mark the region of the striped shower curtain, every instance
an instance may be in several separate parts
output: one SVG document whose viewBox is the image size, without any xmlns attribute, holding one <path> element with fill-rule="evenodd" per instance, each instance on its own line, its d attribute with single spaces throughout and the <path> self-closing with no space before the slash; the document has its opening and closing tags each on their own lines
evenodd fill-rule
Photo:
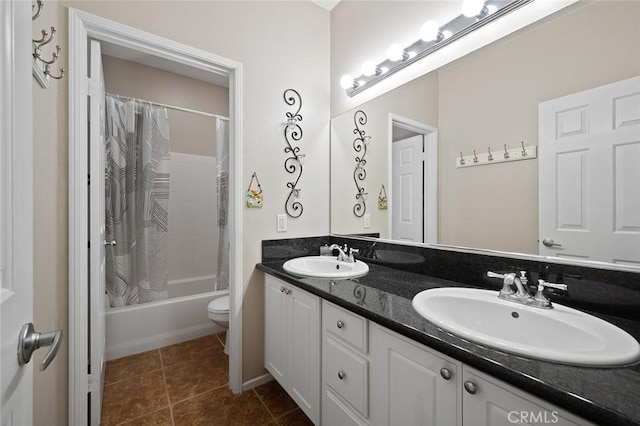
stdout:
<svg viewBox="0 0 640 426">
<path fill-rule="evenodd" d="M 169 187 L 170 180 L 169 169 L 170 151 L 168 118 L 166 109 L 149 105 L 135 100 L 122 100 L 112 96 L 106 96 L 106 128 L 107 132 L 106 153 L 106 240 L 116 240 L 116 246 L 106 246 L 106 285 L 110 306 L 115 307 L 139 304 L 167 298 L 168 256 L 167 238 Z"/>
</svg>

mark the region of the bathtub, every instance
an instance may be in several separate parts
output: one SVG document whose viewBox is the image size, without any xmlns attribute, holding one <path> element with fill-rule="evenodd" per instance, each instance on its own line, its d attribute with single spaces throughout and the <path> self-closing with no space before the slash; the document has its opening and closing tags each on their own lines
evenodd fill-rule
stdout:
<svg viewBox="0 0 640 426">
<path fill-rule="evenodd" d="M 105 315 L 106 327 L 106 359 L 110 360 L 147 351 L 169 345 L 220 332 L 224 330 L 209 320 L 207 313 L 207 305 L 217 294 L 226 294 L 229 290 L 212 291 L 215 286 L 215 276 L 210 276 L 170 281 L 168 285 L 169 298 L 166 300 L 131 306 L 115 308 L 108 308 Z"/>
</svg>

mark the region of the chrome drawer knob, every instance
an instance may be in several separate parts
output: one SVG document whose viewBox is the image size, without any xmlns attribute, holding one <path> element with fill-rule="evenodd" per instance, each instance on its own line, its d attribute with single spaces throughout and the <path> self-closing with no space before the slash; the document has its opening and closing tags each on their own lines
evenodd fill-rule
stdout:
<svg viewBox="0 0 640 426">
<path fill-rule="evenodd" d="M 477 389 L 476 385 L 472 382 L 471 381 L 467 381 L 465 382 L 464 383 L 464 387 L 467 392 L 472 395 L 476 394 L 477 393 Z"/>
<path fill-rule="evenodd" d="M 440 368 L 440 373 L 443 379 L 448 380 L 450 380 L 452 376 L 452 374 L 450 370 L 446 368 L 442 368 L 441 370 Z"/>
<path fill-rule="evenodd" d="M 338 371 L 338 376 L 339 380 L 343 380 L 346 376 L 346 374 L 342 371 Z"/>
<path fill-rule="evenodd" d="M 344 327 L 344 323 L 342 321 L 338 320 L 336 324 L 337 328 L 342 329 Z"/>
</svg>

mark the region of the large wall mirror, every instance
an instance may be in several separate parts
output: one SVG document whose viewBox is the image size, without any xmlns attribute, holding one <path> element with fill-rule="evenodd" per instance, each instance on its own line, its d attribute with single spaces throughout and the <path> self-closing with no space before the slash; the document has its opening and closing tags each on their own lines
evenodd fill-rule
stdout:
<svg viewBox="0 0 640 426">
<path fill-rule="evenodd" d="M 568 258 L 573 260 L 598 261 L 640 268 L 640 67 L 640 1 L 597 1 L 579 2 L 332 119 L 331 124 L 331 233 L 352 235 L 375 234 L 386 239 Z M 361 127 L 370 138 L 367 148 L 366 179 L 357 183 L 368 193 L 366 215 L 354 215 L 355 192 L 354 114 L 359 110 L 366 112 L 367 122 Z M 460 156 L 501 154 L 524 146 L 537 148 L 536 158 L 469 167 L 457 167 Z M 383 187 L 388 196 L 387 210 L 377 205 Z M 593 187 L 597 185 L 601 202 L 594 199 Z M 401 169 L 418 158 L 421 164 Z M 540 146 L 545 136 L 552 147 Z M 410 230 L 397 228 L 410 221 Z M 609 147 L 603 150 L 592 143 Z"/>
</svg>

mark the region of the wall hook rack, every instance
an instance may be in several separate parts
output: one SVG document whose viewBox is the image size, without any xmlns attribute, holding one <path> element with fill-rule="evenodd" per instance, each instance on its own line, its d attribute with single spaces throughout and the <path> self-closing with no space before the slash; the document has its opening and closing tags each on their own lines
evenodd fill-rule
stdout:
<svg viewBox="0 0 640 426">
<path fill-rule="evenodd" d="M 285 203 L 285 211 L 287 215 L 293 218 L 301 217 L 303 210 L 303 206 L 300 201 L 293 201 L 292 197 L 299 198 L 301 190 L 298 186 L 302 174 L 305 155 L 300 153 L 300 147 L 292 145 L 292 142 L 298 142 L 302 139 L 303 133 L 300 123 L 303 119 L 300 113 L 302 106 L 302 99 L 300 94 L 294 89 L 286 89 L 283 94 L 284 100 L 287 105 L 295 107 L 297 104 L 297 109 L 293 112 L 287 112 L 284 133 L 285 141 L 287 145 L 284 150 L 285 154 L 291 154 L 284 162 L 284 168 L 289 174 L 298 174 L 295 180 L 287 183 L 287 187 L 290 191 Z"/>
<path fill-rule="evenodd" d="M 366 179 L 366 168 L 365 170 L 366 161 L 365 157 L 367 151 L 367 147 L 370 141 L 371 137 L 366 135 L 365 131 L 359 126 L 364 126 L 367 122 L 367 116 L 365 112 L 361 110 L 357 110 L 354 115 L 354 122 L 355 128 L 353 133 L 357 135 L 353 142 L 353 147 L 356 153 L 362 152 L 362 156 L 356 156 L 355 158 L 356 166 L 354 170 L 353 178 L 357 189 L 357 192 L 355 197 L 357 201 L 353 208 L 353 212 L 356 217 L 362 217 L 366 212 L 366 201 L 369 194 L 365 192 L 365 188 L 360 186 L 359 181 L 362 182 Z"/>
<path fill-rule="evenodd" d="M 533 145 L 529 146 L 525 146 L 524 141 L 521 141 L 520 147 L 516 148 L 508 149 L 507 144 L 503 144 L 503 150 L 502 155 L 498 154 L 494 155 L 490 146 L 487 149 L 487 153 L 479 153 L 474 149 L 472 155 L 464 156 L 462 151 L 460 152 L 460 156 L 455 158 L 456 168 L 462 168 L 482 165 L 493 164 L 515 161 L 533 159 L 537 158 L 537 146 Z"/>
<path fill-rule="evenodd" d="M 59 75 L 54 75 L 51 70 L 51 66 L 58 60 L 62 48 L 58 45 L 55 46 L 55 52 L 52 53 L 49 60 L 44 54 L 42 49 L 52 41 L 56 33 L 56 28 L 52 26 L 49 31 L 45 30 L 41 30 L 41 38 L 32 40 L 33 57 L 32 66 L 32 74 L 42 88 L 48 88 L 50 78 L 58 80 L 63 78 L 65 74 L 65 70 L 61 67 Z M 44 6 L 43 0 L 38 0 L 32 3 L 32 21 L 34 21 L 40 16 Z"/>
</svg>

